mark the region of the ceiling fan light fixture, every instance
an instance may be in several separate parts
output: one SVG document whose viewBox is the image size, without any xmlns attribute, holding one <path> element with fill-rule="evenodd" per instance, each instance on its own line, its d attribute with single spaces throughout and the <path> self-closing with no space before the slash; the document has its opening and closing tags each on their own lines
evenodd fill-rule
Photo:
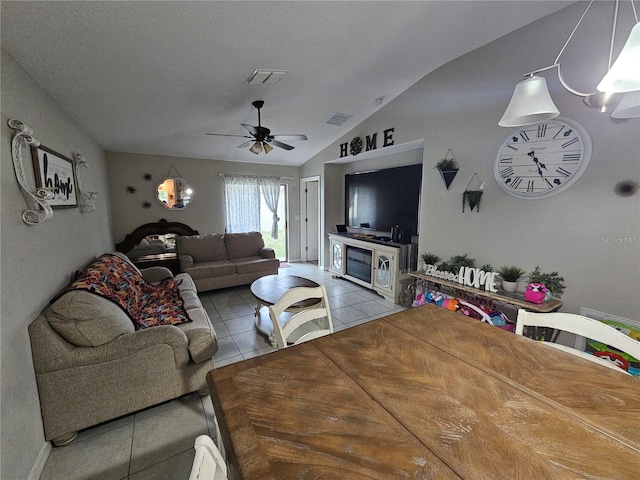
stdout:
<svg viewBox="0 0 640 480">
<path fill-rule="evenodd" d="M 261 144 L 261 142 L 257 141 L 256 141 L 252 147 L 250 149 L 251 152 L 257 155 L 258 154 L 263 151 Z"/>
<path fill-rule="evenodd" d="M 273 148 L 273 147 L 267 143 L 265 142 L 263 142 L 264 153 L 267 154 L 274 149 Z"/>
</svg>

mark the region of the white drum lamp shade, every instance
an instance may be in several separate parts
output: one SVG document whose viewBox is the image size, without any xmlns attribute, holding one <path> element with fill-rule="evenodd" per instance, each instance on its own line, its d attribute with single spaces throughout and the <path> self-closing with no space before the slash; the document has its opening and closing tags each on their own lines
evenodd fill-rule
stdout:
<svg viewBox="0 0 640 480">
<path fill-rule="evenodd" d="M 505 112 L 498 125 L 504 127 L 515 127 L 534 124 L 555 118 L 559 115 L 559 111 L 553 102 L 549 93 L 545 77 L 532 76 L 517 84 L 510 102 Z"/>
<path fill-rule="evenodd" d="M 633 28 L 629 37 L 616 61 L 604 77 L 597 87 L 597 91 L 619 93 L 640 90 L 640 23 L 637 23 Z"/>
<path fill-rule="evenodd" d="M 612 113 L 610 117 L 617 118 L 635 118 L 640 117 L 640 91 L 633 91 L 626 94 Z"/>
</svg>

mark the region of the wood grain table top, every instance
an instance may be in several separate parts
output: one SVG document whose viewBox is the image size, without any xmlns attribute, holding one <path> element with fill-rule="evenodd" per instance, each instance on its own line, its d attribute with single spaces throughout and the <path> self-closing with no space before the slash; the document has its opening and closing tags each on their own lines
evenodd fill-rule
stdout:
<svg viewBox="0 0 640 480">
<path fill-rule="evenodd" d="M 640 380 L 433 305 L 424 305 L 293 347 L 210 371 L 207 378 L 233 478 L 254 479 L 383 479 L 398 478 L 433 479 L 568 479 L 587 478 L 631 480 L 640 478 Z"/>
</svg>

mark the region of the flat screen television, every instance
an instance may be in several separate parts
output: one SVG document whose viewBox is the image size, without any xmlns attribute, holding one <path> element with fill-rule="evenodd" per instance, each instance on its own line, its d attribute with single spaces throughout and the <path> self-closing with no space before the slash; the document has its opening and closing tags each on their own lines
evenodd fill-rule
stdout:
<svg viewBox="0 0 640 480">
<path fill-rule="evenodd" d="M 411 165 L 359 173 L 345 174 L 345 221 L 349 226 L 357 227 L 367 223 L 371 229 L 388 232 L 396 225 L 404 232 L 405 243 L 410 242 L 410 235 L 417 235 L 422 171 L 422 164 Z"/>
</svg>

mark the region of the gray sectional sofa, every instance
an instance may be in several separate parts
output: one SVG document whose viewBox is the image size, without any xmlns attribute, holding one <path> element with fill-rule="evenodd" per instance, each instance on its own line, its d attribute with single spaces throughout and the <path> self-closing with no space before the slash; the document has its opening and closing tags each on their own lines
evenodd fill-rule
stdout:
<svg viewBox="0 0 640 480">
<path fill-rule="evenodd" d="M 266 275 L 277 274 L 280 262 L 276 259 L 274 250 L 265 246 L 262 234 L 258 232 L 243 233 L 214 234 L 183 236 L 177 237 L 176 242 L 181 271 L 189 274 L 193 279 L 198 291 L 204 291 L 249 284 L 259 278 Z"/>
<path fill-rule="evenodd" d="M 116 253 L 102 256 L 77 274 L 75 281 L 28 326 L 46 439 L 57 445 L 66 444 L 75 438 L 77 431 L 195 391 L 206 394 L 206 375 L 213 367 L 213 356 L 217 350 L 217 337 L 209 318 L 198 297 L 195 284 L 188 274 L 181 273 L 174 278 L 168 269 L 161 267 L 138 270 L 123 254 Z M 101 276 L 94 273 L 114 268 L 99 263 L 103 257 L 119 267 L 115 280 L 101 284 Z M 134 302 L 144 302 L 150 291 L 157 296 L 153 308 Z M 180 304 L 180 324 L 170 315 L 176 304 Z M 155 313 L 159 305 L 168 307 L 169 314 L 165 317 Z M 111 287 L 115 296 L 107 297 L 101 291 Z M 138 312 L 143 321 L 134 321 L 131 311 Z M 139 296 L 135 291 L 142 285 L 147 289 Z"/>
</svg>

